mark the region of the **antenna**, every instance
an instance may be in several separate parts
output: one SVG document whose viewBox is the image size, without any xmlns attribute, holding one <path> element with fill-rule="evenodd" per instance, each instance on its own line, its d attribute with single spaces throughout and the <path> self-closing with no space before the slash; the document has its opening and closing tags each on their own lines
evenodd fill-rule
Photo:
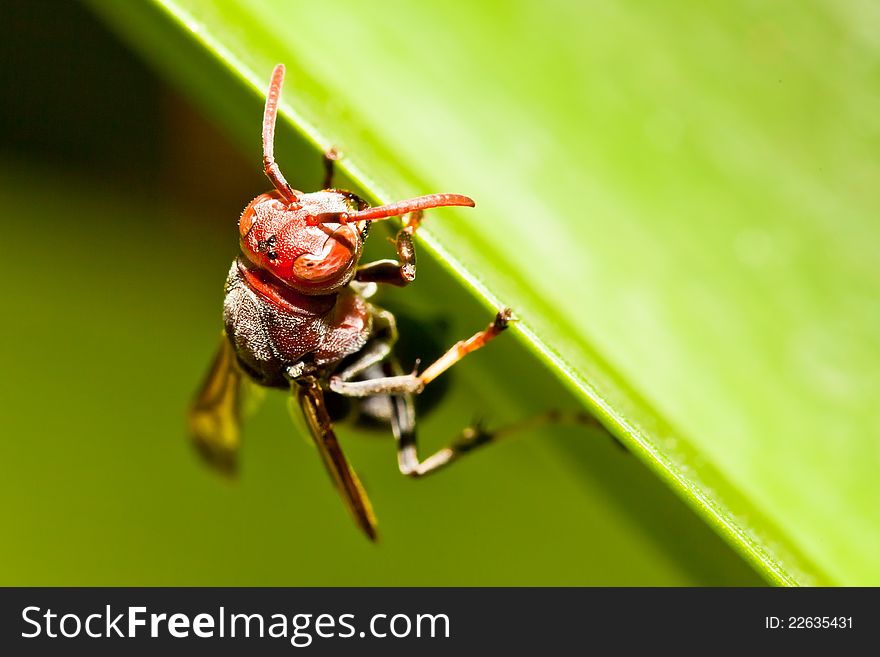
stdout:
<svg viewBox="0 0 880 657">
<path fill-rule="evenodd" d="M 292 189 L 284 177 L 274 157 L 274 139 L 277 110 L 285 73 L 285 68 L 283 64 L 278 64 L 274 68 L 266 100 L 263 122 L 262 135 L 264 171 L 277 191 L 289 202 L 296 203 L 299 197 L 299 192 Z"/>
<path fill-rule="evenodd" d="M 457 206 L 475 207 L 475 203 L 472 199 L 464 195 L 439 193 L 414 198 L 389 204 L 347 213 L 327 213 L 310 218 L 309 224 L 336 223 L 348 223 L 367 220 L 373 221 L 402 215 L 410 212 L 438 207 Z"/>
</svg>

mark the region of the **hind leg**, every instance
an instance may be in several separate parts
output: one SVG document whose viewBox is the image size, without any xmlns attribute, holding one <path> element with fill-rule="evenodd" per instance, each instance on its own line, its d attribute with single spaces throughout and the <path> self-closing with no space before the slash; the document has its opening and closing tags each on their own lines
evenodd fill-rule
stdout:
<svg viewBox="0 0 880 657">
<path fill-rule="evenodd" d="M 392 429 L 397 443 L 398 465 L 402 474 L 413 477 L 420 477 L 436 471 L 446 466 L 480 447 L 498 442 L 520 432 L 540 427 L 549 424 L 570 424 L 599 426 L 593 417 L 581 412 L 565 413 L 553 410 L 538 414 L 520 421 L 508 424 L 493 430 L 488 430 L 480 423 L 475 423 L 466 427 L 446 446 L 423 459 L 418 456 L 415 414 L 412 395 L 407 394 L 390 397 L 392 407 L 391 420 Z"/>
</svg>

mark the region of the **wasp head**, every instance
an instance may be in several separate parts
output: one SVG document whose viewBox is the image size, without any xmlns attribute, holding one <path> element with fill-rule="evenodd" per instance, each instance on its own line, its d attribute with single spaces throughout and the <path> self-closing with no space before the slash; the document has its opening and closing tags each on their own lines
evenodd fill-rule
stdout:
<svg viewBox="0 0 880 657">
<path fill-rule="evenodd" d="M 361 255 L 367 221 L 340 223 L 327 222 L 326 217 L 343 216 L 357 212 L 362 202 L 354 195 L 333 190 L 326 190 L 309 194 L 299 194 L 295 202 L 286 201 L 278 191 L 259 195 L 244 210 L 239 221 L 240 241 L 243 254 L 254 265 L 269 272 L 283 284 L 303 293 L 312 295 L 333 293 L 348 284 L 352 278 Z M 326 219 L 320 224 L 316 218 Z"/>
<path fill-rule="evenodd" d="M 353 193 L 332 189 L 307 194 L 291 188 L 274 158 L 274 138 L 278 107 L 285 69 L 280 63 L 273 71 L 264 111 L 262 140 L 264 170 L 275 189 L 256 198 L 246 207 L 239 221 L 241 247 L 245 256 L 254 265 L 268 272 L 288 287 L 309 295 L 329 294 L 339 290 L 351 281 L 361 255 L 363 243 L 370 222 L 436 207 L 460 205 L 473 207 L 474 201 L 468 197 L 455 194 L 432 194 L 372 208 Z"/>
</svg>

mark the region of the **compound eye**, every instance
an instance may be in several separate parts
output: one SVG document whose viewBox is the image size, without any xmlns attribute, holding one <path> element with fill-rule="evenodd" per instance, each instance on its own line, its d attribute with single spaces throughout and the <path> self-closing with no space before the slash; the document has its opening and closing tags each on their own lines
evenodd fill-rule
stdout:
<svg viewBox="0 0 880 657">
<path fill-rule="evenodd" d="M 256 212 L 254 208 L 254 202 L 250 203 L 242 213 L 239 220 L 239 227 L 240 235 L 242 238 L 246 237 L 252 228 L 256 217 Z"/>
<path fill-rule="evenodd" d="M 321 283 L 337 277 L 344 273 L 349 267 L 357 251 L 357 238 L 352 231 L 341 228 L 328 237 L 320 254 L 307 253 L 300 256 L 293 263 L 293 275 L 304 282 L 311 283 Z"/>
<path fill-rule="evenodd" d="M 272 194 L 261 194 L 252 200 L 244 209 L 239 219 L 239 229 L 241 238 L 246 238 L 260 219 L 256 209 L 260 206 L 262 218 L 266 218 L 267 214 L 271 214 L 283 208 L 279 202 L 274 198 Z"/>
</svg>

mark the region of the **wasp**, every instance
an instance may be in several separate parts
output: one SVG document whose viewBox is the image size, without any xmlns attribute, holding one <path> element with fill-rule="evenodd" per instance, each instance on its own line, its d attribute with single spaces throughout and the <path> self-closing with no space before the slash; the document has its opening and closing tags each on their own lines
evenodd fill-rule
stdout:
<svg viewBox="0 0 880 657">
<path fill-rule="evenodd" d="M 310 434 L 335 485 L 359 527 L 375 541 L 377 520 L 363 487 L 338 443 L 329 409 L 333 396 L 350 397 L 364 414 L 389 424 L 397 445 L 399 471 L 416 478 L 438 470 L 478 446 L 492 442 L 499 436 L 478 426 L 467 427 L 450 445 L 423 459 L 419 457 L 416 442 L 414 396 L 470 352 L 480 349 L 507 328 L 512 319 L 511 309 L 500 310 L 487 328 L 456 344 L 421 371 L 404 372 L 393 355 L 398 332 L 394 314 L 368 301 L 380 285 L 407 286 L 416 279 L 416 258 L 413 240 L 426 209 L 447 206 L 475 206 L 473 199 L 459 194 L 432 194 L 374 207 L 352 192 L 332 187 L 336 150 L 324 154 L 325 174 L 323 190 L 307 194 L 290 187 L 274 158 L 274 131 L 285 69 L 280 63 L 273 71 L 264 109 L 262 139 L 264 171 L 275 189 L 255 197 L 246 207 L 238 219 L 241 255 L 232 263 L 225 285 L 222 341 L 215 359 L 189 410 L 189 428 L 195 445 L 208 462 L 225 473 L 234 473 L 237 467 L 241 424 L 247 385 L 288 390 L 303 415 Z M 396 258 L 360 264 L 362 250 L 372 222 L 406 216 L 395 238 Z"/>
</svg>

